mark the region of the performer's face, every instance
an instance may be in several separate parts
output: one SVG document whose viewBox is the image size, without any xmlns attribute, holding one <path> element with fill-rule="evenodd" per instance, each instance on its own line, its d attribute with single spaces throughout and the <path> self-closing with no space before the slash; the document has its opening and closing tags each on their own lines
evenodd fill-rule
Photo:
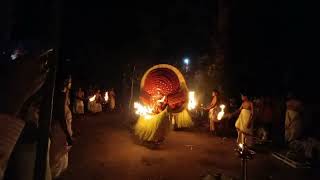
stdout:
<svg viewBox="0 0 320 180">
<path fill-rule="evenodd" d="M 241 97 L 242 101 L 243 101 L 247 100 L 247 96 L 243 95 L 241 95 Z"/>
<path fill-rule="evenodd" d="M 214 92 L 212 92 L 212 96 L 215 96 L 217 94 Z"/>
</svg>

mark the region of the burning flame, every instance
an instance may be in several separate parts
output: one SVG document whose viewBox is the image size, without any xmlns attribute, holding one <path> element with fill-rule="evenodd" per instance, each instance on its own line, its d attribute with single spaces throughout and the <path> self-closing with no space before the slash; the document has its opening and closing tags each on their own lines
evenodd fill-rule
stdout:
<svg viewBox="0 0 320 180">
<path fill-rule="evenodd" d="M 143 116 L 147 119 L 150 119 L 152 114 L 152 108 L 144 106 L 137 102 L 134 103 L 134 107 L 136 110 L 135 114 L 136 113 L 138 115 Z"/>
<path fill-rule="evenodd" d="M 106 102 L 108 101 L 109 97 L 108 92 L 105 92 L 105 94 L 104 98 Z"/>
<path fill-rule="evenodd" d="M 94 97 L 89 98 L 90 103 L 91 102 L 95 101 L 96 95 L 92 96 Z"/>
<path fill-rule="evenodd" d="M 197 105 L 195 97 L 195 92 L 194 91 L 190 91 L 189 94 L 189 95 L 188 110 L 192 110 L 195 109 L 196 105 Z"/>
<path fill-rule="evenodd" d="M 220 104 L 221 111 L 218 113 L 217 118 L 219 120 L 221 120 L 224 115 L 224 112 L 225 106 L 223 103 L 221 106 Z"/>
<path fill-rule="evenodd" d="M 239 143 L 238 145 L 241 150 L 243 150 L 244 147 L 242 143 Z"/>
</svg>

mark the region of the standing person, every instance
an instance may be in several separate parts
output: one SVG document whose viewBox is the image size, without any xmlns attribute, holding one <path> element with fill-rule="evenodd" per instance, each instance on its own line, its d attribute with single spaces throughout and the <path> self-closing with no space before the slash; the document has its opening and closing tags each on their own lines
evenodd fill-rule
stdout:
<svg viewBox="0 0 320 180">
<path fill-rule="evenodd" d="M 303 109 L 303 107 L 302 103 L 297 97 L 292 94 L 288 94 L 288 99 L 286 103 L 286 107 L 285 126 L 285 140 L 288 144 L 289 143 L 293 141 L 296 140 L 302 136 L 302 120 L 301 113 Z"/>
<path fill-rule="evenodd" d="M 83 92 L 82 88 L 79 88 L 77 92 L 76 93 L 76 97 L 74 105 L 74 113 L 78 115 L 83 119 L 84 119 L 84 90 Z"/>
<path fill-rule="evenodd" d="M 216 134 L 216 127 L 215 122 L 219 121 L 217 119 L 218 110 L 219 96 L 219 92 L 216 90 L 215 89 L 212 93 L 212 99 L 210 105 L 205 108 L 205 110 L 209 111 L 209 121 L 210 127 L 209 129 L 211 133 Z"/>
<path fill-rule="evenodd" d="M 68 76 L 63 82 L 60 88 L 56 94 L 56 98 L 54 110 L 54 119 L 52 124 L 51 137 L 51 142 L 52 140 L 50 151 L 50 160 L 52 177 L 55 178 L 59 177 L 68 167 L 68 153 L 71 147 L 72 143 L 72 137 L 73 133 L 72 128 L 72 114 L 70 108 L 70 99 L 69 94 L 71 87 L 71 76 Z"/>
<path fill-rule="evenodd" d="M 34 180 L 34 171 L 37 151 L 38 133 L 39 107 L 40 109 L 41 99 L 40 90 L 45 82 L 48 70 L 44 65 L 46 61 L 42 61 L 38 56 L 27 56 L 19 57 L 21 61 L 18 63 L 13 63 L 6 67 L 8 73 L 0 77 L 2 85 L 0 96 L 0 140 L 0 179 L 19 180 Z M 49 165 L 49 159 L 47 159 L 46 180 L 51 180 L 51 177 Z M 0 73 L 4 73 L 1 70 Z"/>
<path fill-rule="evenodd" d="M 88 109 L 90 112 L 95 114 L 101 112 L 102 112 L 102 106 L 101 104 L 103 101 L 102 97 L 100 93 L 100 90 L 96 90 L 96 92 L 90 97 L 89 95 Z"/>
<path fill-rule="evenodd" d="M 253 104 L 248 98 L 246 94 L 241 94 L 242 104 L 240 108 L 239 107 L 240 112 L 239 116 L 235 124 L 236 130 L 237 128 L 238 134 L 237 143 L 240 143 L 245 144 L 249 146 L 253 145 L 252 144 L 250 136 L 254 135 L 253 134 Z"/>
<path fill-rule="evenodd" d="M 108 92 L 109 98 L 109 106 L 111 111 L 113 112 L 115 109 L 115 95 L 116 97 L 114 90 L 114 88 L 110 88 L 112 89 Z"/>
<path fill-rule="evenodd" d="M 102 105 L 103 99 L 101 93 L 100 89 L 99 91 L 98 89 L 95 94 L 96 96 L 95 102 L 96 104 L 96 112 L 102 112 Z"/>
</svg>

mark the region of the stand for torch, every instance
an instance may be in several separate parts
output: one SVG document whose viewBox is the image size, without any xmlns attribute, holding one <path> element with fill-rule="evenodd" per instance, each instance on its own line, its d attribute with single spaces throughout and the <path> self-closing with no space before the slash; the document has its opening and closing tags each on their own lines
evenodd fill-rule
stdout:
<svg viewBox="0 0 320 180">
<path fill-rule="evenodd" d="M 241 160 L 241 180 L 247 180 L 247 161 L 253 159 L 253 157 L 255 154 L 255 152 L 251 150 L 244 144 L 241 146 L 239 145 L 237 149 L 234 150 L 236 151 L 238 156 Z"/>
</svg>

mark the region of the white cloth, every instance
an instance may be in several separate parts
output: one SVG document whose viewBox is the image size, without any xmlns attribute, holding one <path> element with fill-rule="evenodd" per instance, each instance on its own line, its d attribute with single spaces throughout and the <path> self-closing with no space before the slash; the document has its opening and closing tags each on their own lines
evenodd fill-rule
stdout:
<svg viewBox="0 0 320 180">
<path fill-rule="evenodd" d="M 115 107 L 115 98 L 112 96 L 108 97 L 110 98 L 109 102 L 109 106 L 112 111 Z"/>
<path fill-rule="evenodd" d="M 210 131 L 215 131 L 216 127 L 215 126 L 215 122 L 217 122 L 217 115 L 218 111 L 217 107 L 213 107 L 215 108 L 211 108 L 209 111 L 209 117 Z"/>
<path fill-rule="evenodd" d="M 88 102 L 88 110 L 93 113 L 95 113 L 102 112 L 102 105 L 101 104 L 94 101 L 90 102 Z"/>
<path fill-rule="evenodd" d="M 288 142 L 295 140 L 301 136 L 302 126 L 301 117 L 299 112 L 292 110 L 288 109 L 286 112 L 285 127 L 285 140 Z"/>
<path fill-rule="evenodd" d="M 52 177 L 54 178 L 58 178 L 68 167 L 68 153 L 65 154 L 60 158 L 59 159 L 51 168 Z"/>
<path fill-rule="evenodd" d="M 238 137 L 237 142 L 239 143 L 246 144 L 249 146 L 250 146 L 252 142 L 249 142 L 253 139 L 249 136 L 253 134 L 253 123 L 249 124 L 250 122 L 251 115 L 251 111 L 246 109 L 242 109 L 238 118 L 235 124 L 236 129 L 237 127 L 238 133 Z"/>
<path fill-rule="evenodd" d="M 25 122 L 12 116 L 4 114 L 0 114 L 0 180 L 3 178 L 5 171 L 7 167 L 7 163 L 12 154 L 12 150 L 13 151 L 17 141 L 20 136 L 23 129 L 25 125 Z"/>
</svg>

